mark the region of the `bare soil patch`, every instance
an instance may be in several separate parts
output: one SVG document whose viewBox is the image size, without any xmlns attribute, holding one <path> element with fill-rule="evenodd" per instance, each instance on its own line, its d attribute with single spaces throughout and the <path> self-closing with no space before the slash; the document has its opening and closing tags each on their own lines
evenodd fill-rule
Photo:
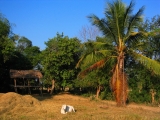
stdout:
<svg viewBox="0 0 160 120">
<path fill-rule="evenodd" d="M 42 96 L 36 95 L 22 95 L 12 92 L 8 92 L 10 93 L 0 93 L 0 120 L 159 120 L 160 118 L 160 108 L 158 107 L 151 107 L 143 105 L 131 104 L 127 105 L 127 107 L 116 107 L 116 103 L 112 101 L 94 100 L 90 100 L 89 98 L 85 98 L 67 93 L 63 93 L 56 95 L 51 95 L 53 96 L 47 95 Z M 60 110 L 63 104 L 73 105 L 76 111 L 75 113 L 60 114 Z"/>
</svg>

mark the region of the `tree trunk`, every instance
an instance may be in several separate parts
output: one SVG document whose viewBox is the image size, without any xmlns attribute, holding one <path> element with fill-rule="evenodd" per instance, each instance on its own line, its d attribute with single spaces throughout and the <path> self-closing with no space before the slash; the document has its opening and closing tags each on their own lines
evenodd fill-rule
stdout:
<svg viewBox="0 0 160 120">
<path fill-rule="evenodd" d="M 53 78 L 52 83 L 52 85 L 50 94 L 52 95 L 55 85 L 55 80 Z"/>
<path fill-rule="evenodd" d="M 150 91 L 152 99 L 152 104 L 156 103 L 155 102 L 155 97 L 156 93 L 152 88 Z"/>
<path fill-rule="evenodd" d="M 127 90 L 128 88 L 127 77 L 123 70 L 124 70 L 124 53 L 121 53 L 117 59 L 117 64 L 113 74 L 112 81 L 113 81 L 112 85 L 115 87 L 113 87 L 114 89 L 113 91 L 116 99 L 117 105 L 118 106 L 126 106 L 127 94 L 128 93 Z"/>
<path fill-rule="evenodd" d="M 101 90 L 101 86 L 99 84 L 97 87 L 96 97 L 98 100 L 99 96 Z"/>
</svg>

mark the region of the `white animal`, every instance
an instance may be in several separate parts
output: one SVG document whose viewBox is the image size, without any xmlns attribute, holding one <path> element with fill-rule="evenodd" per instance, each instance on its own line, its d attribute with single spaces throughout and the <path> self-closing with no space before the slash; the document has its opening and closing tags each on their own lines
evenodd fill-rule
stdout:
<svg viewBox="0 0 160 120">
<path fill-rule="evenodd" d="M 71 111 L 75 112 L 75 110 L 73 106 L 67 105 L 62 105 L 61 112 L 61 114 L 66 114 L 68 112 L 73 112 Z"/>
</svg>

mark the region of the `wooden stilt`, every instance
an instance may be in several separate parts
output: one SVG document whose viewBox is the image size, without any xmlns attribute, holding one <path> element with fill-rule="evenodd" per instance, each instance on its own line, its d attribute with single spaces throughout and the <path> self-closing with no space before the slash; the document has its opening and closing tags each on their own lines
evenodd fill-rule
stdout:
<svg viewBox="0 0 160 120">
<path fill-rule="evenodd" d="M 29 80 L 27 80 L 28 82 L 28 93 L 31 94 L 31 91 L 29 86 L 30 86 Z"/>
<path fill-rule="evenodd" d="M 16 94 L 17 92 L 16 81 L 16 79 L 14 79 L 14 87 Z"/>
</svg>

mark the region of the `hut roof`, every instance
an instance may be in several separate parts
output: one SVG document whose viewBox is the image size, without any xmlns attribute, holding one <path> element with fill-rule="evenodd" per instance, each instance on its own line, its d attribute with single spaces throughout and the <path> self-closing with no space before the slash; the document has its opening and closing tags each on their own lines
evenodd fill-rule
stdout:
<svg viewBox="0 0 160 120">
<path fill-rule="evenodd" d="M 10 78 L 42 78 L 42 73 L 38 70 L 10 70 Z"/>
</svg>

